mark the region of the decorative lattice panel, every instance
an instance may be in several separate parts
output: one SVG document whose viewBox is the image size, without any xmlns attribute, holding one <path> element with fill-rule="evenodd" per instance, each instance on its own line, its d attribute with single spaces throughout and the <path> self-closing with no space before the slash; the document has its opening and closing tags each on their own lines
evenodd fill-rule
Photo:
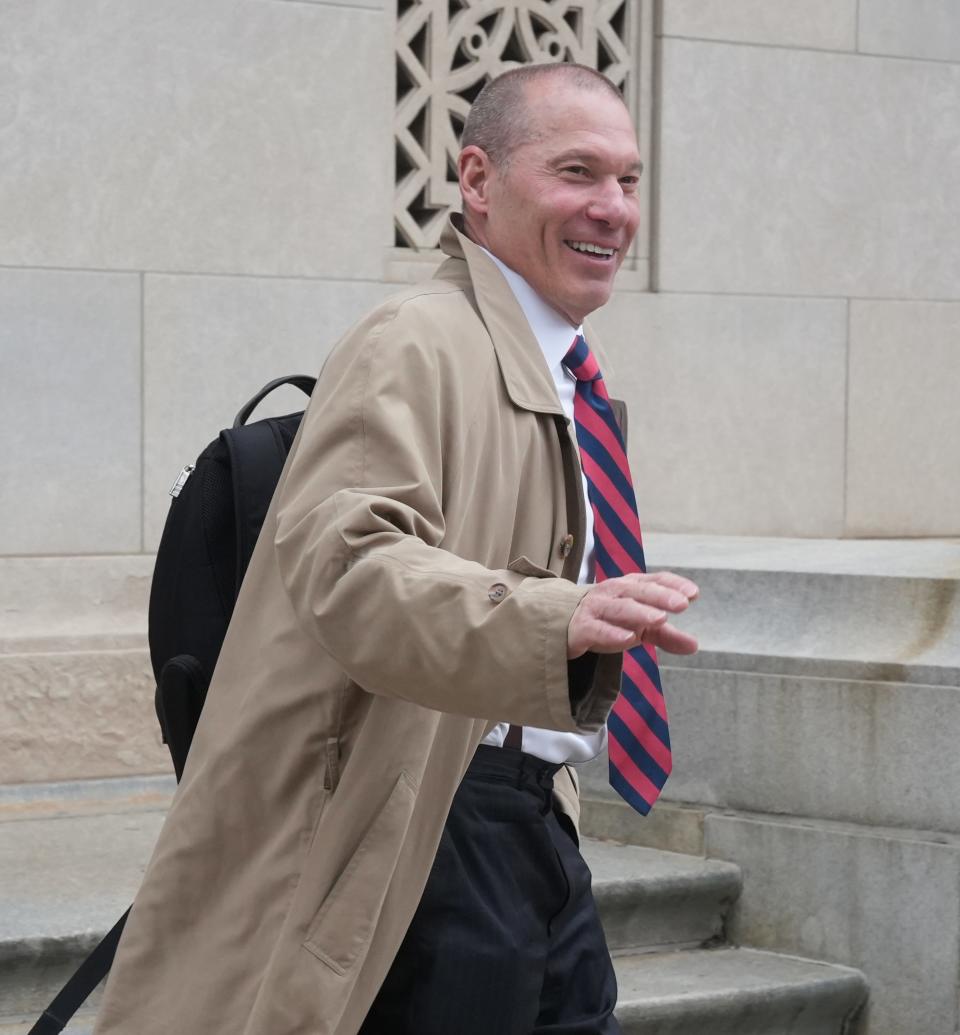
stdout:
<svg viewBox="0 0 960 1035">
<path fill-rule="evenodd" d="M 435 248 L 448 210 L 459 206 L 456 171 L 459 138 L 471 103 L 488 79 L 508 68 L 525 63 L 574 61 L 600 70 L 630 98 L 632 0 L 506 0 L 397 0 L 396 64 L 397 90 L 395 129 L 396 165 L 395 223 L 396 245 L 403 248 Z"/>
</svg>

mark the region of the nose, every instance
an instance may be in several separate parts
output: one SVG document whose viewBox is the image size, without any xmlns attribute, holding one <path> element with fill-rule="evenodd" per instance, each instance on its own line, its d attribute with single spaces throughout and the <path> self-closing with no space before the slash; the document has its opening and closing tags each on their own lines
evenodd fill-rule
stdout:
<svg viewBox="0 0 960 1035">
<path fill-rule="evenodd" d="M 606 177 L 595 182 L 586 210 L 588 218 L 601 222 L 615 229 L 619 229 L 626 224 L 629 218 L 630 206 L 619 180 L 614 177 Z"/>
</svg>

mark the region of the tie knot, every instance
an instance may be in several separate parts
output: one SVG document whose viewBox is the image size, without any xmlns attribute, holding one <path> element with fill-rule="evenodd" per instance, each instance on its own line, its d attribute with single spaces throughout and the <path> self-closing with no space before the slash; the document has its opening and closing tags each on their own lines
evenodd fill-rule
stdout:
<svg viewBox="0 0 960 1035">
<path fill-rule="evenodd" d="M 592 381 L 598 379 L 601 375 L 598 364 L 582 335 L 577 335 L 571 347 L 563 360 L 563 364 L 578 381 Z"/>
</svg>

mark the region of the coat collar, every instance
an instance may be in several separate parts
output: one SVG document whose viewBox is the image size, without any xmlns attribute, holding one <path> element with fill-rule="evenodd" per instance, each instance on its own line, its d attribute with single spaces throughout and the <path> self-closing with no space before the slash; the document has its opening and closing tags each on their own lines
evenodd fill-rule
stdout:
<svg viewBox="0 0 960 1035">
<path fill-rule="evenodd" d="M 455 282 L 466 288 L 471 287 L 475 305 L 490 334 L 509 396 L 515 405 L 533 411 L 564 416 L 551 373 L 548 369 L 541 349 L 510 287 L 492 259 L 461 232 L 458 216 L 452 216 L 441 236 L 440 247 L 450 257 L 438 270 L 437 277 Z"/>
</svg>

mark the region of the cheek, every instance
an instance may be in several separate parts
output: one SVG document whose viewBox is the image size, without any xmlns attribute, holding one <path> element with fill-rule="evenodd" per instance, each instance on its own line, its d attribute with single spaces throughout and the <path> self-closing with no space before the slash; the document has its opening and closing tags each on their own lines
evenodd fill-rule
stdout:
<svg viewBox="0 0 960 1035">
<path fill-rule="evenodd" d="M 629 237 L 631 241 L 636 234 L 640 224 L 640 216 L 639 201 L 636 201 L 632 208 L 628 225 L 628 229 Z"/>
</svg>

